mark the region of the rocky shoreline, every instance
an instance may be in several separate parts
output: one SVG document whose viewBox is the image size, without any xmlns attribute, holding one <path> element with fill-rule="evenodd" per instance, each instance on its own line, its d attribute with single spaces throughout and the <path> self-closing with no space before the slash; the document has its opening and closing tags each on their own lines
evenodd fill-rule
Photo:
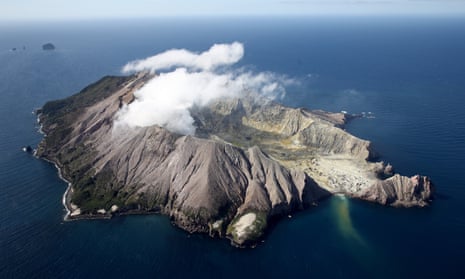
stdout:
<svg viewBox="0 0 465 279">
<path fill-rule="evenodd" d="M 68 98 L 47 103 L 38 112 L 40 124 L 45 135 L 37 149 L 36 156 L 54 163 L 61 178 L 69 183 L 62 202 L 67 212 L 65 220 L 110 218 L 114 215 L 161 213 L 169 216 L 173 223 L 186 231 L 207 233 L 212 236 L 229 237 L 235 246 L 253 246 L 262 239 L 270 221 L 309 207 L 326 197 L 336 193 L 385 205 L 407 207 L 428 205 L 433 195 L 433 186 L 429 178 L 422 176 L 406 177 L 393 173 L 392 166 L 376 161 L 370 142 L 355 137 L 343 130 L 345 124 L 358 115 L 288 108 L 273 102 L 261 100 L 259 96 L 247 94 L 238 98 L 220 99 L 202 107 L 194 107 L 190 111 L 197 128 L 195 135 L 184 136 L 155 125 L 142 128 L 114 128 L 115 116 L 121 107 L 134 101 L 134 93 L 154 76 L 145 72 L 127 77 L 106 77 Z"/>
</svg>

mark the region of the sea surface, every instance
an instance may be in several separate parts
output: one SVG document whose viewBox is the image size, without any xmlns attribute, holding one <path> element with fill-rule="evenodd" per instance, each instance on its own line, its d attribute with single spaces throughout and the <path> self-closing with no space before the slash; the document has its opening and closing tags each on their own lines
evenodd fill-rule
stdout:
<svg viewBox="0 0 465 279">
<path fill-rule="evenodd" d="M 465 278 L 465 19 L 440 17 L 392 17 L 336 18 L 200 18 L 82 22 L 0 23 L 0 278 L 328 278 Z M 237 66 L 256 71 L 271 71 L 296 79 L 299 83 L 288 88 L 283 103 L 291 106 L 357 113 L 365 112 L 375 116 L 355 120 L 346 128 L 354 134 L 371 141 L 383 160 L 394 165 L 396 171 L 405 175 L 423 174 L 431 177 L 437 189 L 436 199 L 430 207 L 406 209 L 390 208 L 337 196 L 322 201 L 318 207 L 296 213 L 273 226 L 263 242 L 254 249 L 236 249 L 226 239 L 213 239 L 205 235 L 189 234 L 171 225 L 167 217 L 158 215 L 117 217 L 110 220 L 63 221 L 62 196 L 67 186 L 59 177 L 54 166 L 20 150 L 23 145 L 36 146 L 42 138 L 32 111 L 50 100 L 67 97 L 105 75 L 118 75 L 125 62 L 146 57 L 171 48 L 185 48 L 196 51 L 206 50 L 214 43 L 229 43 L 235 41 L 245 43 L 245 57 Z M 57 50 L 46 52 L 40 48 L 46 42 L 55 43 Z"/>
</svg>

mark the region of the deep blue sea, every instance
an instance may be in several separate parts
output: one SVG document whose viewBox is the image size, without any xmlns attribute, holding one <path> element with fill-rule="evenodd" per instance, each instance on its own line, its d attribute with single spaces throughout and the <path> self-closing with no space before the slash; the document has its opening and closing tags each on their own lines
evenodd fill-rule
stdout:
<svg viewBox="0 0 465 279">
<path fill-rule="evenodd" d="M 265 278 L 465 278 L 465 18 L 418 17 L 308 18 L 251 18 L 172 19 L 51 23 L 0 23 L 0 278 Z M 171 48 L 185 48 L 197 51 L 207 50 L 213 43 L 228 43 L 234 41 L 244 42 L 246 55 L 239 65 L 257 71 L 273 71 L 301 81 L 290 88 L 283 102 L 292 106 L 337 111 L 372 112 L 376 118 L 356 119 L 346 128 L 358 136 L 371 141 L 384 160 L 394 165 L 397 172 L 407 175 L 428 174 L 436 184 L 437 195 L 431 207 L 420 209 L 389 208 L 356 200 L 333 197 L 321 202 L 319 206 L 284 219 L 271 229 L 264 242 L 254 249 L 234 249 L 227 240 L 187 233 L 172 226 L 166 216 L 131 216 L 102 220 L 63 222 L 64 210 L 61 200 L 67 185 L 59 179 L 54 166 L 21 151 L 23 145 L 35 146 L 42 138 L 32 111 L 50 100 L 67 97 L 105 75 L 118 74 L 125 62 L 146 57 Z M 49 52 L 41 51 L 41 45 L 48 42 L 55 43 L 57 50 Z"/>
</svg>

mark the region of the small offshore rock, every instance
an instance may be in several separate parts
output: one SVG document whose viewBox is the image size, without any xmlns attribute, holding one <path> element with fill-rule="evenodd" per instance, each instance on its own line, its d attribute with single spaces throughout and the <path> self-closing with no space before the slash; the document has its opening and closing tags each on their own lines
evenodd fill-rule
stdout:
<svg viewBox="0 0 465 279">
<path fill-rule="evenodd" d="M 27 145 L 27 146 L 22 147 L 22 150 L 27 153 L 31 153 L 33 152 L 33 148 L 31 146 Z"/>
<path fill-rule="evenodd" d="M 51 43 L 47 43 L 43 45 L 42 44 L 42 49 L 46 51 L 55 50 L 56 47 Z"/>
</svg>

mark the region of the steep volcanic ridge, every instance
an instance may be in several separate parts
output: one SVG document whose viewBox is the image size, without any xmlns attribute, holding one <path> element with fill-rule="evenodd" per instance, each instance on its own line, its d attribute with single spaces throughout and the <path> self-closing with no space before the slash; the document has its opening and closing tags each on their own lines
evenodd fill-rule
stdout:
<svg viewBox="0 0 465 279">
<path fill-rule="evenodd" d="M 201 107 L 192 107 L 190 112 L 195 122 L 196 134 L 186 136 L 174 133 L 157 125 L 135 128 L 115 127 L 115 118 L 120 108 L 134 100 L 133 93 L 152 78 L 154 74 L 141 73 L 128 77 L 106 77 L 68 98 L 47 103 L 38 112 L 42 129 L 46 135 L 36 151 L 37 156 L 53 162 L 60 168 L 63 178 L 71 183 L 64 200 L 68 211 L 67 218 L 108 218 L 115 214 L 159 213 L 169 215 L 174 224 L 190 232 L 201 232 L 230 238 L 236 246 L 253 246 L 262 236 L 270 221 L 280 216 L 314 205 L 323 198 L 335 192 L 387 205 L 408 207 L 427 205 L 432 196 L 432 184 L 427 177 L 417 175 L 411 178 L 392 173 L 392 167 L 381 162 L 374 162 L 370 142 L 354 137 L 342 129 L 350 116 L 346 114 L 290 108 L 247 94 L 240 98 L 220 99 Z"/>
</svg>

